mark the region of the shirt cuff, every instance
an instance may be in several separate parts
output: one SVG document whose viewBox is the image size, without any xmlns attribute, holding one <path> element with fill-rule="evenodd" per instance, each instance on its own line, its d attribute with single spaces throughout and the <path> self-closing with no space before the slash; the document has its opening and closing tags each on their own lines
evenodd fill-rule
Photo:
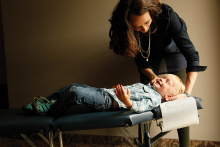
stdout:
<svg viewBox="0 0 220 147">
<path fill-rule="evenodd" d="M 129 109 L 132 110 L 136 111 L 137 107 L 137 104 L 134 100 L 132 105 L 133 106 Z"/>
<path fill-rule="evenodd" d="M 186 74 L 188 72 L 198 72 L 205 71 L 207 67 L 208 66 L 187 66 L 186 70 Z"/>
</svg>

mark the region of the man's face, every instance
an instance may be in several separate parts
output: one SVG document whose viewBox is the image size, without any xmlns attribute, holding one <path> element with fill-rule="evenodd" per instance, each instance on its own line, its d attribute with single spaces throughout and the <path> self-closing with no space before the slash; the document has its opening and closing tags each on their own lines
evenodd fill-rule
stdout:
<svg viewBox="0 0 220 147">
<path fill-rule="evenodd" d="M 171 75 L 167 74 L 169 75 L 166 75 L 161 78 L 156 79 L 154 83 L 153 82 L 153 87 L 154 85 L 156 90 L 162 97 L 163 98 L 164 98 L 166 94 L 167 95 L 171 95 L 171 93 L 174 88 L 176 81 L 177 83 L 177 78 L 175 76 Z"/>
</svg>

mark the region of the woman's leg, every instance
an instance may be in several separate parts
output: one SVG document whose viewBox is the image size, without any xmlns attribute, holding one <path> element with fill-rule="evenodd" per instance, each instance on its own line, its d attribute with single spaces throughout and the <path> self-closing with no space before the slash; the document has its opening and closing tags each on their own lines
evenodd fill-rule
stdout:
<svg viewBox="0 0 220 147">
<path fill-rule="evenodd" d="M 172 74 L 176 75 L 181 79 L 184 84 L 186 83 L 186 68 L 185 68 L 180 71 L 172 73 Z"/>
<path fill-rule="evenodd" d="M 189 127 L 184 127 L 186 128 L 177 129 L 178 135 L 179 137 L 180 147 L 190 147 L 190 140 L 189 131 Z M 172 73 L 178 76 L 183 81 L 184 85 L 186 81 L 186 68 L 184 68 L 184 69 L 178 72 Z"/>
<path fill-rule="evenodd" d="M 71 107 L 77 104 L 84 104 L 90 108 L 94 109 L 92 110 L 103 111 L 109 110 L 112 108 L 113 100 L 109 95 L 108 93 L 107 93 L 103 90 L 91 87 L 72 86 L 69 89 L 69 91 L 62 95 L 51 108 L 51 112 L 54 114 L 59 115 L 64 113 Z"/>
</svg>

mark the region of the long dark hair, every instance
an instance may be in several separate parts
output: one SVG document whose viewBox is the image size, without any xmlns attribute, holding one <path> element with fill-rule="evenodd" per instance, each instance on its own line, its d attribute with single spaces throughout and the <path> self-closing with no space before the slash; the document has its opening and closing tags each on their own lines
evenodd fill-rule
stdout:
<svg viewBox="0 0 220 147">
<path fill-rule="evenodd" d="M 110 49 L 114 49 L 112 50 L 117 54 L 124 56 L 131 57 L 135 57 L 139 50 L 139 45 L 137 41 L 137 39 L 139 39 L 138 33 L 137 32 L 133 30 L 133 28 L 129 22 L 130 15 L 133 14 L 138 15 L 142 15 L 149 11 L 150 15 L 152 19 L 152 24 L 154 24 L 153 28 L 151 24 L 151 31 L 152 33 L 156 31 L 157 27 L 156 26 L 155 20 L 157 19 L 158 15 L 158 14 L 162 12 L 161 8 L 162 4 L 160 0 L 120 0 L 114 9 L 111 18 L 109 20 L 111 24 L 111 27 L 109 31 L 109 36 L 111 40 L 109 46 L 110 44 Z"/>
</svg>

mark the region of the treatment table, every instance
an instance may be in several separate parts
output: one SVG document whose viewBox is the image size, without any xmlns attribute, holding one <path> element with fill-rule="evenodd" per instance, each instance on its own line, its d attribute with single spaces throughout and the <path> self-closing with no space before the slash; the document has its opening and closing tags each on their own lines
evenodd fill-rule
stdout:
<svg viewBox="0 0 220 147">
<path fill-rule="evenodd" d="M 55 116 L 49 115 L 41 116 L 37 115 L 29 114 L 25 112 L 20 108 L 4 109 L 0 110 L 0 135 L 13 134 L 20 134 L 31 146 L 35 147 L 34 143 L 24 134 L 31 133 L 36 133 L 46 141 L 50 146 L 50 147 L 54 147 L 54 134 L 58 133 L 59 138 L 61 147 L 63 146 L 62 133 L 64 131 L 84 130 L 95 129 L 112 128 L 116 128 L 121 134 L 132 146 L 145 147 L 150 147 L 156 143 L 158 139 L 170 132 L 162 132 L 150 139 L 149 131 L 152 120 L 163 118 L 159 107 L 149 111 L 141 113 L 135 113 L 134 111 L 128 110 L 109 111 L 103 112 L 92 112 L 87 109 L 86 110 L 84 105 L 78 105 L 61 116 Z M 137 140 L 126 128 L 136 125 L 140 126 L 138 128 L 139 136 Z M 197 109 L 203 109 L 201 99 L 194 96 L 197 105 Z M 49 140 L 42 135 L 43 132 L 49 133 Z"/>
</svg>

